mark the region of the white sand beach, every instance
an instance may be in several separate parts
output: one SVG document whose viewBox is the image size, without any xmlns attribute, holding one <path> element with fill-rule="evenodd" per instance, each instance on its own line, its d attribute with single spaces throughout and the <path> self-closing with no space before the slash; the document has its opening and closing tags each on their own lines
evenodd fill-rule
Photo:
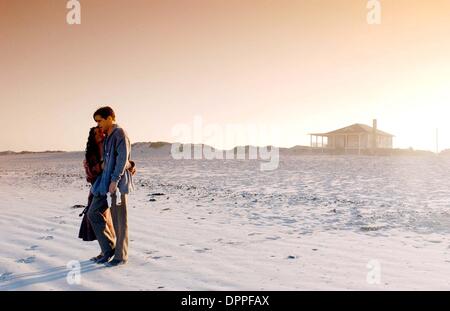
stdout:
<svg viewBox="0 0 450 311">
<path fill-rule="evenodd" d="M 83 153 L 8 155 L 0 157 L 0 290 L 446 290 L 450 289 L 450 158 L 440 157 L 293 156 L 282 156 L 279 169 L 272 171 L 259 171 L 259 161 L 229 160 L 174 160 L 168 157 L 150 155 L 136 149 L 133 156 L 137 163 L 136 188 L 129 201 L 130 257 L 127 265 L 111 268 L 89 262 L 89 258 L 99 253 L 98 242 L 84 242 L 77 238 L 81 218 L 77 215 L 83 210 L 73 206 L 86 204 L 89 187 L 85 181 L 82 166 Z M 80 263 L 81 275 L 80 284 L 67 283 L 67 263 L 74 260 Z"/>
</svg>

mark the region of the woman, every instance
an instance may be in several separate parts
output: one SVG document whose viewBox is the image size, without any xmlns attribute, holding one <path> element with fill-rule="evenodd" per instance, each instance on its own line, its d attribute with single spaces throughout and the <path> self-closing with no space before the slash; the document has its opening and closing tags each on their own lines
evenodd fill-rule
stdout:
<svg viewBox="0 0 450 311">
<path fill-rule="evenodd" d="M 103 143 L 105 136 L 103 132 L 97 126 L 90 129 L 88 140 L 86 146 L 85 158 L 83 162 L 86 175 L 86 179 L 92 186 L 95 182 L 97 178 L 101 175 L 102 171 Z M 87 206 L 80 215 L 83 217 L 79 233 L 79 237 L 84 241 L 92 241 L 96 240 L 96 237 L 89 220 L 87 216 L 87 212 L 92 201 L 93 196 L 91 192 L 89 192 L 88 202 Z M 110 211 L 106 205 L 105 208 L 104 217 L 105 217 L 107 226 L 113 236 L 114 236 L 114 230 Z M 99 254 L 99 255 L 90 259 L 95 261 L 103 256 L 103 254 Z"/>
</svg>

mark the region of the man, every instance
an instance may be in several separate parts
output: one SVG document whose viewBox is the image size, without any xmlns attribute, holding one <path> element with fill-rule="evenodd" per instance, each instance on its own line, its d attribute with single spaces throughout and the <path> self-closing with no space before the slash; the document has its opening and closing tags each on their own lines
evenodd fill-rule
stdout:
<svg viewBox="0 0 450 311">
<path fill-rule="evenodd" d="M 88 212 L 88 216 L 91 223 L 104 256 L 96 262 L 100 264 L 104 263 L 109 266 L 115 266 L 127 263 L 128 257 L 128 236 L 127 213 L 127 196 L 133 187 L 131 174 L 127 167 L 129 167 L 131 148 L 130 142 L 124 130 L 115 122 L 115 114 L 112 108 L 108 107 L 103 107 L 94 112 L 93 117 L 98 126 L 106 135 L 104 143 L 103 162 L 102 166 L 103 170 L 102 174 L 96 181 L 90 190 L 94 196 Z M 106 220 L 103 213 L 108 206 L 107 201 L 107 194 L 110 193 L 112 201 L 111 207 L 111 211 L 116 238 L 116 242 L 112 237 L 106 225 Z M 119 190 L 121 198 L 121 203 L 117 204 L 116 190 Z M 114 256 L 113 260 L 110 259 Z"/>
</svg>

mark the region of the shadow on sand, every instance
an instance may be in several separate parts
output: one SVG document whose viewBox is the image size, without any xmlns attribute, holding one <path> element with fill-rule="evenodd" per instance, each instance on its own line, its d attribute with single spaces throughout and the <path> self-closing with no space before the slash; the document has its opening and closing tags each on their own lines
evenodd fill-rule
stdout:
<svg viewBox="0 0 450 311">
<path fill-rule="evenodd" d="M 15 274 L 1 275 L 4 276 L 0 280 L 0 291 L 10 290 L 14 290 L 22 288 L 28 286 L 41 283 L 45 283 L 61 279 L 66 279 L 68 274 L 71 270 L 64 266 L 60 266 L 58 267 L 50 268 L 45 270 L 27 273 L 19 274 Z M 89 272 L 102 269 L 107 268 L 107 267 L 103 265 L 99 265 L 89 260 L 84 261 L 80 262 L 80 274 L 82 275 Z"/>
</svg>

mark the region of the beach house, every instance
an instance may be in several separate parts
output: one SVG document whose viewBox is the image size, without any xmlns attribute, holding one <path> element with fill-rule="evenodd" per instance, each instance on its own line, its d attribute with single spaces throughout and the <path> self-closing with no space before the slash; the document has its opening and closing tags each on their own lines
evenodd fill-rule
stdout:
<svg viewBox="0 0 450 311">
<path fill-rule="evenodd" d="M 377 120 L 373 120 L 373 126 L 371 127 L 367 125 L 357 123 L 340 129 L 325 133 L 311 133 L 310 136 L 311 147 L 329 151 L 358 153 L 358 154 L 365 153 L 372 151 L 391 149 L 393 148 L 393 139 L 394 135 L 388 133 L 380 130 L 377 127 Z"/>
</svg>

